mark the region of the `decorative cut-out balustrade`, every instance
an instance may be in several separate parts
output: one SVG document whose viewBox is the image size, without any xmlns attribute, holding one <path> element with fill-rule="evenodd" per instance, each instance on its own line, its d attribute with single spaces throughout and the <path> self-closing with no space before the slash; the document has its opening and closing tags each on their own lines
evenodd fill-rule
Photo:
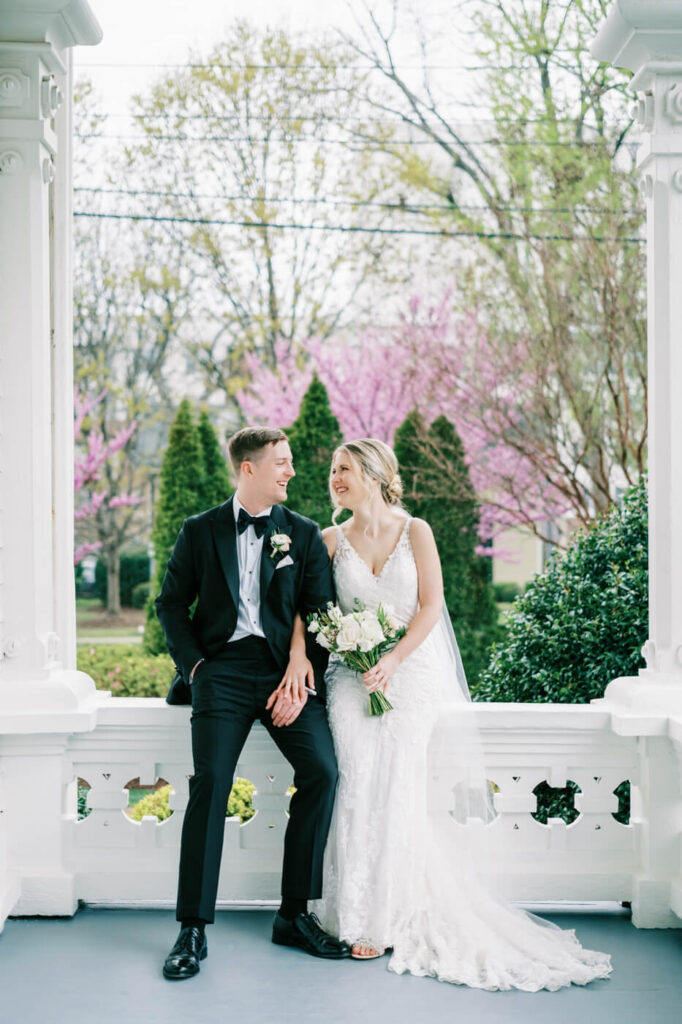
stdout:
<svg viewBox="0 0 682 1024">
<path fill-rule="evenodd" d="M 487 776 L 494 785 L 496 818 L 489 826 L 493 846 L 503 854 L 502 889 L 514 899 L 630 900 L 635 872 L 637 821 L 628 824 L 625 809 L 630 786 L 636 795 L 638 765 L 636 739 L 613 734 L 607 714 L 588 706 L 526 705 L 474 705 L 470 710 L 481 727 Z M 67 753 L 65 834 L 79 899 L 92 903 L 174 901 L 181 829 L 192 768 L 187 708 L 171 708 L 157 700 L 118 699 L 101 708 L 96 730 L 72 736 Z M 255 784 L 253 819 L 241 826 L 238 818 L 227 818 L 219 901 L 238 901 L 278 898 L 282 845 L 293 773 L 263 728 L 255 725 L 236 770 Z M 134 778 L 144 787 L 165 779 L 173 788 L 170 805 L 175 813 L 160 824 L 154 816 L 135 822 L 125 813 L 129 793 L 124 787 Z M 86 799 L 89 815 L 79 820 L 76 808 L 76 780 L 80 778 L 90 786 Z"/>
</svg>

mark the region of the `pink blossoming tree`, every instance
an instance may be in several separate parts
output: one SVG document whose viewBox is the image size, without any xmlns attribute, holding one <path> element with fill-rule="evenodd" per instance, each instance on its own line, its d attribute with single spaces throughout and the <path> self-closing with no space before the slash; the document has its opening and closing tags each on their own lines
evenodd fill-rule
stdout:
<svg viewBox="0 0 682 1024">
<path fill-rule="evenodd" d="M 533 375 L 529 368 L 529 354 L 523 338 L 505 348 L 488 338 L 474 315 L 456 319 L 452 311 L 451 292 L 447 292 L 438 304 L 427 306 L 418 296 L 411 299 L 396 328 L 387 333 L 367 329 L 351 339 L 309 340 L 298 348 L 281 338 L 277 344 L 277 370 L 263 368 L 255 356 L 250 361 L 251 384 L 238 395 L 239 406 L 248 421 L 286 427 L 294 420 L 314 369 L 327 389 L 331 406 L 345 437 L 375 436 L 391 444 L 396 430 L 413 408 L 420 412 L 427 427 L 438 415 L 445 415 L 455 425 L 464 445 L 472 482 L 480 503 L 480 539 L 489 540 L 508 526 L 525 525 L 544 537 L 547 523 L 573 509 L 562 478 L 548 466 L 545 456 L 530 439 L 527 426 L 532 413 Z M 443 464 L 443 500 L 455 498 Z M 440 453 L 429 450 L 425 432 L 425 452 L 437 467 Z"/>
<path fill-rule="evenodd" d="M 78 542 L 73 556 L 76 565 L 90 553 L 101 552 L 107 567 L 108 577 L 107 610 L 114 615 L 120 611 L 119 583 L 119 561 L 121 545 L 129 532 L 135 509 L 144 499 L 130 487 L 122 486 L 126 480 L 130 481 L 133 474 L 127 455 L 127 449 L 137 427 L 135 420 L 119 429 L 109 438 L 107 425 L 100 414 L 103 410 L 106 392 L 88 396 L 76 390 L 74 402 L 75 409 L 74 432 L 76 447 L 74 474 L 74 487 L 76 494 L 76 509 L 74 514 Z"/>
</svg>

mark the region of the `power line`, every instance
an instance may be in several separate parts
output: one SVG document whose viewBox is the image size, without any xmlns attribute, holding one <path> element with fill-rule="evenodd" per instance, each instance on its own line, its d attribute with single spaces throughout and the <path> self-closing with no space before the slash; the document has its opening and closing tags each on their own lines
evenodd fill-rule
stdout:
<svg viewBox="0 0 682 1024">
<path fill-rule="evenodd" d="M 578 237 L 570 235 L 529 234 L 470 231 L 454 231 L 401 228 L 370 228 L 362 226 L 323 225 L 311 224 L 283 224 L 274 222 L 229 220 L 212 218 L 196 218 L 143 214 L 122 214 L 74 211 L 73 217 L 102 219 L 127 220 L 137 222 L 180 223 L 203 225 L 232 226 L 253 229 L 266 229 L 300 231 L 320 231 L 361 234 L 365 233 L 375 235 L 380 234 L 414 236 L 435 236 L 443 238 L 470 237 L 526 241 L 531 240 L 570 241 L 621 242 L 629 244 L 642 244 L 646 239 L 618 236 L 612 237 L 606 236 Z"/>
<path fill-rule="evenodd" d="M 89 62 L 83 63 L 77 62 L 77 68 L 115 69 L 124 68 L 185 70 L 204 69 L 212 69 L 233 71 L 262 70 L 275 70 L 316 71 L 324 70 L 385 71 L 382 67 L 376 64 L 298 64 L 276 63 L 270 64 L 203 62 L 163 63 L 127 62 Z M 533 65 L 510 65 L 506 66 L 476 65 L 420 65 L 394 65 L 395 70 L 416 71 L 444 71 L 457 72 L 510 71 L 526 70 Z"/>
<path fill-rule="evenodd" d="M 239 115 L 191 114 L 166 112 L 162 113 L 133 112 L 126 113 L 101 113 L 97 115 L 103 119 L 124 119 L 148 121 L 161 120 L 239 122 L 243 119 Z M 554 118 L 548 117 L 527 118 L 521 117 L 490 117 L 468 122 L 459 122 L 458 127 L 475 127 L 481 124 L 511 123 L 516 124 L 575 124 L 577 117 Z M 283 122 L 310 122 L 330 121 L 329 115 L 259 115 L 249 113 L 248 121 Z M 405 122 L 397 118 L 371 118 L 371 124 L 404 127 Z M 349 117 L 344 114 L 344 123 L 367 123 L 368 119 L 360 116 Z M 622 119 L 614 118 L 613 124 L 616 128 L 621 125 Z M 439 129 L 442 125 L 437 122 L 430 126 Z M 490 109 L 483 106 L 479 109 Z"/>
<path fill-rule="evenodd" d="M 373 208 L 411 213 L 446 212 L 451 213 L 457 210 L 469 212 L 509 212 L 535 214 L 555 213 L 562 214 L 585 213 L 635 215 L 640 211 L 581 206 L 567 207 L 523 207 L 516 205 L 498 205 L 494 206 L 461 204 L 418 204 L 405 201 L 391 202 L 383 202 L 370 200 L 340 200 L 321 197 L 304 198 L 298 197 L 256 197 L 244 195 L 231 195 L 208 193 L 196 193 L 141 189 L 129 189 L 77 186 L 72 191 L 100 194 L 139 196 L 152 196 L 168 199 L 187 199 L 274 204 L 313 205 L 324 205 L 351 208 Z"/>
<path fill-rule="evenodd" d="M 80 139 L 109 139 L 123 141 L 148 141 L 211 142 L 243 142 L 261 144 L 279 142 L 284 144 L 299 143 L 327 144 L 348 146 L 354 143 L 376 143 L 378 148 L 391 145 L 412 146 L 436 146 L 440 143 L 434 139 L 401 140 L 395 141 L 387 139 L 367 138 L 360 137 L 356 138 L 339 139 L 309 136 L 305 137 L 301 136 L 289 138 L 256 138 L 252 136 L 198 136 L 158 134 L 134 135 L 87 132 L 73 134 Z M 455 140 L 456 144 L 464 146 L 489 146 L 569 148 L 586 148 L 595 144 L 585 141 L 559 142 L 545 142 L 529 140 L 516 141 L 489 139 L 479 140 Z M 640 146 L 639 142 L 631 145 Z"/>
</svg>

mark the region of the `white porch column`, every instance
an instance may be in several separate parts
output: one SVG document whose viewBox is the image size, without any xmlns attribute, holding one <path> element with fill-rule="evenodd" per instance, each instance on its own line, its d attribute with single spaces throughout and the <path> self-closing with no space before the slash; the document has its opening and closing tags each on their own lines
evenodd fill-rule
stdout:
<svg viewBox="0 0 682 1024">
<path fill-rule="evenodd" d="M 0 715 L 5 710 L 70 709 L 78 706 L 84 680 L 67 676 L 59 669 L 74 667 L 73 651 L 72 604 L 72 427 L 70 167 L 70 83 L 65 63 L 70 45 L 98 42 L 101 34 L 84 0 L 1 0 L 0 11 L 0 347 Z"/>
<path fill-rule="evenodd" d="M 0 0 L 0 777 L 0 927 L 9 908 L 28 913 L 71 913 L 76 899 L 62 856 L 62 762 L 60 754 L 71 732 L 93 727 L 96 695 L 91 679 L 75 670 L 73 563 L 73 444 L 71 298 L 70 46 L 99 43 L 102 33 L 85 0 Z"/>
<path fill-rule="evenodd" d="M 638 160 L 647 207 L 649 434 L 649 638 L 644 649 L 647 666 L 637 677 L 616 679 L 608 686 L 602 706 L 611 710 L 613 726 L 618 733 L 640 736 L 643 783 L 635 816 L 640 832 L 641 870 L 633 901 L 634 922 L 646 926 L 682 926 L 682 921 L 671 912 L 676 886 L 682 883 L 680 859 L 682 798 L 679 769 L 681 761 L 678 720 L 682 714 L 682 4 L 677 0 L 616 0 L 591 49 L 595 58 L 635 72 L 631 87 L 637 97 L 635 112 L 642 139 Z"/>
</svg>

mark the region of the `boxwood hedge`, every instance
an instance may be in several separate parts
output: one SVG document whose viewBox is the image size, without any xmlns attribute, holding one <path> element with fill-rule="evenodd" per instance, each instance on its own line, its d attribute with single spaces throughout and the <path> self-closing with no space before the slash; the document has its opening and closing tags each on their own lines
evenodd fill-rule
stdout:
<svg viewBox="0 0 682 1024">
<path fill-rule="evenodd" d="M 622 504 L 607 511 L 590 530 L 580 534 L 567 552 L 554 554 L 544 572 L 532 579 L 523 595 L 517 598 L 506 621 L 506 636 L 493 647 L 491 660 L 474 691 L 475 701 L 554 702 L 583 703 L 602 696 L 607 683 L 616 677 L 636 674 L 644 664 L 641 651 L 648 634 L 648 558 L 646 485 L 643 479 L 625 494 Z"/>
</svg>

